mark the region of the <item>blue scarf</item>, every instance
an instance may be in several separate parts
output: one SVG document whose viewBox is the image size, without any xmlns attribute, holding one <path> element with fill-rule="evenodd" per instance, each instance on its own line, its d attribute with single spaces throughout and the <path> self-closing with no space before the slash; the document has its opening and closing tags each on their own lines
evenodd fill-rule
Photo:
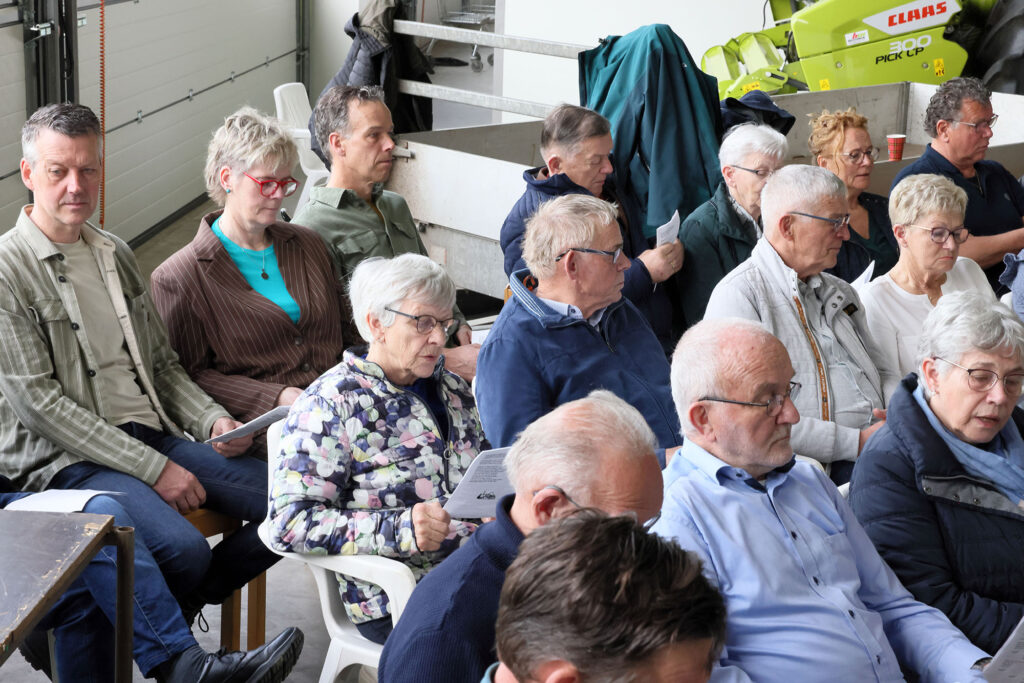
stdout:
<svg viewBox="0 0 1024 683">
<path fill-rule="evenodd" d="M 990 451 L 964 441 L 950 432 L 934 413 L 924 397 L 920 383 L 912 394 L 932 427 L 949 448 L 955 458 L 970 475 L 991 483 L 1014 503 L 1021 506 L 1024 501 L 1024 439 L 1011 419 L 1006 424 L 989 445 Z"/>
</svg>

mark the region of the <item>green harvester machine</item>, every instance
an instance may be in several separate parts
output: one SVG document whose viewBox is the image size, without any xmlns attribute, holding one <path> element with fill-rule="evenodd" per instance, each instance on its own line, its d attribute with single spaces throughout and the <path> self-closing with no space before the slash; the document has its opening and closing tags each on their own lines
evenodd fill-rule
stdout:
<svg viewBox="0 0 1024 683">
<path fill-rule="evenodd" d="M 754 33 L 744 33 L 723 45 L 710 48 L 702 58 L 702 70 L 718 78 L 720 98 L 739 97 L 754 89 L 773 94 L 839 89 L 905 81 L 938 84 L 962 74 L 980 77 L 993 91 L 1024 94 L 1024 0 L 913 0 L 909 2 L 883 0 L 766 0 L 775 21 L 774 27 Z"/>
</svg>

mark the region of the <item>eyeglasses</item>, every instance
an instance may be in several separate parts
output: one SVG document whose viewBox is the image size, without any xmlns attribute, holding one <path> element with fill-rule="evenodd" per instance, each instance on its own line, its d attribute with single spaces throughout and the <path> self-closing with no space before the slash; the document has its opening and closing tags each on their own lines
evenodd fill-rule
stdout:
<svg viewBox="0 0 1024 683">
<path fill-rule="evenodd" d="M 417 332 L 423 335 L 431 333 L 436 326 L 440 326 L 443 333 L 447 337 L 457 326 L 458 322 L 454 317 L 446 320 L 439 320 L 433 316 L 429 315 L 412 315 L 386 306 L 384 310 L 397 314 L 415 321 L 415 328 Z"/>
<path fill-rule="evenodd" d="M 708 401 L 725 403 L 744 406 L 765 408 L 768 417 L 775 418 L 780 414 L 787 398 L 791 400 L 798 394 L 801 384 L 795 381 L 790 381 L 787 391 L 782 394 L 775 394 L 766 402 L 750 402 L 705 396 L 697 400 L 702 401 Z"/>
<path fill-rule="evenodd" d="M 988 369 L 968 368 L 948 360 L 935 356 L 934 360 L 939 360 L 964 370 L 968 376 L 968 385 L 971 390 L 978 392 L 988 392 L 1001 378 L 1006 395 L 1011 398 L 1019 397 L 1024 389 L 1024 373 L 1009 374 L 1002 377 L 995 372 Z"/>
<path fill-rule="evenodd" d="M 564 489 L 557 485 L 546 485 L 532 492 L 533 496 L 544 490 L 551 490 L 555 491 L 565 498 L 570 504 L 579 509 L 584 509 L 584 507 L 571 498 Z M 642 524 L 644 530 L 648 532 L 661 517 L 660 509 L 657 514 Z"/>
<path fill-rule="evenodd" d="M 957 124 L 961 124 L 969 126 L 973 128 L 977 131 L 981 131 L 986 129 L 991 132 L 998 119 L 998 115 L 993 115 L 991 118 L 985 121 L 974 122 L 970 122 L 958 120 L 953 120 L 952 123 Z"/>
<path fill-rule="evenodd" d="M 285 197 L 292 195 L 298 187 L 299 183 L 296 179 L 289 177 L 283 180 L 259 180 L 244 172 L 245 176 L 260 185 L 260 192 L 263 197 L 271 198 L 279 188 Z"/>
<path fill-rule="evenodd" d="M 566 250 L 554 258 L 555 263 L 559 261 L 569 252 L 572 251 L 586 253 L 605 255 L 611 258 L 611 263 L 617 263 L 623 252 L 622 247 L 618 248 L 613 251 L 603 250 L 588 248 L 578 248 L 574 247 Z"/>
<path fill-rule="evenodd" d="M 846 228 L 849 226 L 850 218 L 850 214 L 846 214 L 840 218 L 833 219 L 802 212 L 794 211 L 789 212 L 789 213 L 819 220 L 831 224 L 833 232 L 838 235 Z"/>
<path fill-rule="evenodd" d="M 930 237 L 932 241 L 938 244 L 944 244 L 951 235 L 957 244 L 961 244 L 965 242 L 970 235 L 969 230 L 965 227 L 961 226 L 960 228 L 952 229 L 941 227 L 933 228 L 911 224 L 906 224 L 906 227 L 910 227 L 930 231 Z"/>
<path fill-rule="evenodd" d="M 772 175 L 775 171 L 775 169 L 753 169 L 740 166 L 734 164 L 733 167 L 756 175 L 760 179 L 765 179 Z"/>
<path fill-rule="evenodd" d="M 857 165 L 865 158 L 869 158 L 873 161 L 877 160 L 879 153 L 879 148 L 875 147 L 871 147 L 866 150 L 855 150 L 848 153 L 839 153 L 839 155 L 848 159 L 852 164 Z"/>
</svg>

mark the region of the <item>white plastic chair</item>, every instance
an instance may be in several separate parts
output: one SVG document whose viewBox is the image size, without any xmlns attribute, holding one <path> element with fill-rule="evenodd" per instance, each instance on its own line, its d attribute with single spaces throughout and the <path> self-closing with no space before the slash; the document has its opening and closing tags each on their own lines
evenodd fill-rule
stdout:
<svg viewBox="0 0 1024 683">
<path fill-rule="evenodd" d="M 306 89 L 303 83 L 294 82 L 280 85 L 273 90 L 277 117 L 294 138 L 299 151 L 299 162 L 306 179 L 296 207 L 296 213 L 308 201 L 311 188 L 325 183 L 330 174 L 321 159 L 311 150 L 311 137 L 308 125 L 311 109 Z"/>
<path fill-rule="evenodd" d="M 350 665 L 357 664 L 377 668 L 383 646 L 365 639 L 349 619 L 340 594 L 336 573 L 342 573 L 353 578 L 373 583 L 381 587 L 389 599 L 393 624 L 397 623 L 408 602 L 416 583 L 411 570 L 401 562 L 383 557 L 367 555 L 314 555 L 279 551 L 271 545 L 268 523 L 265 519 L 259 527 L 259 534 L 264 544 L 274 552 L 289 560 L 306 564 L 315 579 L 325 625 L 331 640 L 319 681 L 321 683 L 334 683 L 340 673 Z M 278 446 L 284 420 L 271 424 L 268 430 L 268 472 L 272 480 L 279 456 Z"/>
</svg>

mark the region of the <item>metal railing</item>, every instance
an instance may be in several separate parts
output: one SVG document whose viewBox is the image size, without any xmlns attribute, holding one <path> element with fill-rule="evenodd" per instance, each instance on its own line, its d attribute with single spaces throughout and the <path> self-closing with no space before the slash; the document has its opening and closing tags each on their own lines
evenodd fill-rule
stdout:
<svg viewBox="0 0 1024 683">
<path fill-rule="evenodd" d="M 396 19 L 393 31 L 398 34 L 516 51 L 576 60 L 580 52 L 593 48 L 589 46 L 534 39 Z M 408 95 L 423 96 L 479 107 L 542 118 L 551 110 L 552 105 L 438 85 L 402 79 L 398 83 L 399 91 Z"/>
</svg>

